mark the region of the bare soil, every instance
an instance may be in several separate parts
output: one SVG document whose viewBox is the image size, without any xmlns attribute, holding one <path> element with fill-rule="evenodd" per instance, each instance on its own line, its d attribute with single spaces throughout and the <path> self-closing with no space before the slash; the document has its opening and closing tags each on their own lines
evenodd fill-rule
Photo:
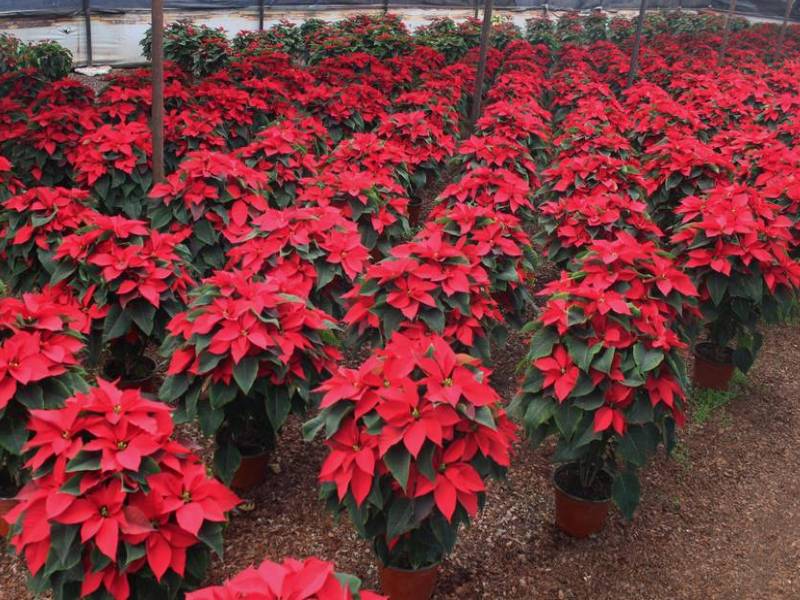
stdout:
<svg viewBox="0 0 800 600">
<path fill-rule="evenodd" d="M 687 426 L 673 459 L 659 458 L 643 472 L 643 503 L 631 524 L 614 512 L 606 529 L 594 538 L 577 542 L 555 530 L 548 449 L 534 451 L 520 444 L 507 481 L 492 486 L 485 511 L 472 527 L 462 532 L 456 550 L 443 566 L 435 600 L 512 599 L 761 600 L 800 599 L 800 382 L 796 376 L 800 352 L 800 324 L 769 330 L 760 358 L 738 397 L 714 413 L 705 424 Z M 226 534 L 225 558 L 214 562 L 208 583 L 219 582 L 246 566 L 266 558 L 316 555 L 336 562 L 340 569 L 361 576 L 369 587 L 377 587 L 377 573 L 368 542 L 359 539 L 347 522 L 336 523 L 317 500 L 316 474 L 325 452 L 321 442 L 303 443 L 299 434 L 300 420 L 293 420 L 280 441 L 267 482 L 251 494 L 257 505 L 254 511 L 235 516 Z M 0 556 L 0 600 L 29 600 L 24 584 L 24 569 L 16 558 Z M 514 367 L 524 354 L 525 340 L 515 335 L 499 353 L 495 382 L 506 395 L 512 392 Z"/>
</svg>

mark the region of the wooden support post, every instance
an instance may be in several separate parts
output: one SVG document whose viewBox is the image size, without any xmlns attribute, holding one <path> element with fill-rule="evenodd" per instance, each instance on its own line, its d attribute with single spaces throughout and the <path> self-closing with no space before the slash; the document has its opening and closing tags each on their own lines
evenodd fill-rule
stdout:
<svg viewBox="0 0 800 600">
<path fill-rule="evenodd" d="M 725 16 L 724 23 L 723 36 L 718 57 L 718 64 L 722 65 L 724 62 L 730 35 L 730 21 L 734 14 L 736 7 L 736 0 L 729 0 L 729 9 Z"/>
<path fill-rule="evenodd" d="M 151 26 L 152 36 L 151 59 L 152 85 L 151 123 L 153 154 L 153 163 L 152 170 L 154 183 L 161 183 L 164 179 L 164 69 L 163 36 L 164 25 L 163 0 L 151 0 Z"/>
<path fill-rule="evenodd" d="M 634 44 L 631 55 L 628 77 L 626 87 L 630 87 L 635 80 L 639 66 L 639 59 L 642 33 L 645 15 L 647 0 L 641 0 L 635 35 Z"/>
<path fill-rule="evenodd" d="M 481 104 L 485 75 L 488 50 L 490 43 L 491 23 L 493 6 L 494 0 L 484 0 L 484 6 L 483 19 L 481 31 L 480 43 L 479 60 L 477 69 L 471 116 L 469 124 L 472 130 L 481 113 Z"/>
<path fill-rule="evenodd" d="M 93 54 L 92 33 L 89 0 L 83 0 L 83 11 L 87 52 L 87 60 L 88 66 L 93 66 Z"/>
<path fill-rule="evenodd" d="M 782 24 L 776 44 L 776 48 L 774 53 L 777 60 L 782 55 L 784 42 L 789 18 L 794 4 L 794 0 L 787 0 L 787 3 Z"/>
</svg>

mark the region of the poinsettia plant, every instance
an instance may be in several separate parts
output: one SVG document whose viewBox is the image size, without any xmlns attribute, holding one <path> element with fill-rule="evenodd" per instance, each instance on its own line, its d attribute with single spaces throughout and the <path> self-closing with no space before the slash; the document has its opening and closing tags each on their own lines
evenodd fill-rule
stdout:
<svg viewBox="0 0 800 600">
<path fill-rule="evenodd" d="M 342 295 L 351 289 L 353 281 L 364 272 L 370 260 L 369 253 L 363 245 L 356 224 L 343 216 L 335 207 L 291 207 L 280 210 L 269 209 L 262 215 L 252 220 L 249 225 L 255 232 L 252 237 L 232 248 L 228 253 L 228 268 L 237 268 L 252 274 L 283 273 L 290 280 L 293 294 L 310 299 L 313 305 L 334 316 L 342 315 Z"/>
<path fill-rule="evenodd" d="M 155 344 L 162 341 L 166 324 L 172 316 L 184 307 L 187 291 L 193 282 L 188 270 L 191 263 L 186 249 L 182 244 L 187 233 L 163 234 L 149 228 L 144 221 L 127 219 L 121 216 L 106 216 L 96 212 L 86 219 L 90 224 L 64 237 L 53 256 L 54 266 L 51 282 L 66 281 L 82 298 L 105 310 L 100 338 L 94 349 L 99 350 L 102 343 L 112 342 L 111 353 L 117 365 L 113 376 L 133 377 L 144 348 L 151 339 Z"/>
<path fill-rule="evenodd" d="M 486 479 L 502 477 L 508 467 L 515 428 L 501 407 L 501 399 L 489 384 L 490 371 L 471 356 L 455 353 L 445 339 L 435 335 L 407 336 L 396 333 L 383 349 L 376 350 L 357 370 L 341 368 L 319 388 L 324 394 L 319 415 L 307 423 L 303 430 L 308 439 L 323 430 L 329 452 L 320 472 L 321 495 L 336 514 L 346 511 L 360 536 L 370 540 L 379 559 L 387 566 L 416 569 L 436 564 L 454 547 L 459 527 L 475 516 L 486 500 Z"/>
<path fill-rule="evenodd" d="M 24 478 L 20 458 L 27 436 L 26 426 L 30 409 L 51 409 L 59 407 L 68 396 L 84 387 L 80 359 L 85 347 L 82 335 L 88 332 L 91 322 L 78 303 L 66 289 L 46 286 L 40 292 L 24 294 L 20 297 L 0 297 L 0 416 L 0 495 L 11 498 Z"/>
<path fill-rule="evenodd" d="M 391 256 L 368 267 L 365 274 L 344 297 L 352 303 L 342 321 L 350 327 L 358 342 L 370 341 L 379 343 L 389 339 L 395 331 L 420 328 L 443 336 L 482 356 L 489 356 L 490 336 L 503 337 L 505 330 L 502 325 L 504 320 L 491 293 L 491 280 L 483 264 L 479 246 L 461 238 L 452 241 L 440 229 L 432 227 L 410 242 L 396 246 L 391 251 Z"/>
<path fill-rule="evenodd" d="M 259 131 L 255 138 L 247 145 L 237 150 L 236 154 L 247 166 L 268 174 L 268 182 L 271 192 L 268 199 L 275 208 L 284 208 L 292 204 L 296 197 L 298 184 L 303 178 L 317 175 L 322 157 L 329 153 L 331 142 L 326 129 L 319 119 L 312 117 L 281 120 Z"/>
<path fill-rule="evenodd" d="M 702 143 L 693 135 L 668 134 L 664 139 L 648 148 L 643 168 L 647 175 L 647 186 L 649 211 L 654 220 L 666 230 L 672 227 L 681 219 L 675 212 L 684 197 L 701 195 L 716 187 L 729 184 L 734 167 L 730 160 L 711 145 Z"/>
<path fill-rule="evenodd" d="M 758 326 L 761 321 L 778 322 L 795 298 L 800 287 L 800 265 L 788 255 L 793 246 L 792 221 L 776 203 L 763 197 L 756 189 L 744 185 L 716 186 L 704 197 L 691 196 L 685 197 L 676 211 L 682 220 L 671 239 L 683 268 L 693 279 L 700 293 L 703 321 L 715 353 L 711 358 L 719 362 L 731 362 L 744 373 L 752 366 L 762 341 Z"/>
<path fill-rule="evenodd" d="M 193 297 L 186 311 L 177 314 L 167 326 L 168 335 L 161 352 L 170 359 L 167 376 L 159 392 L 163 401 L 178 401 L 180 406 L 175 418 L 182 422 L 197 418 L 204 434 L 216 436 L 215 469 L 223 480 L 230 481 L 244 453 L 267 451 L 274 446 L 275 438 L 291 412 L 304 412 L 314 401 L 313 390 L 333 367 L 341 354 L 333 344 L 332 333 L 336 327 L 327 314 L 309 305 L 306 299 L 293 295 L 293 282 L 278 272 L 264 276 L 234 270 L 216 272 L 193 291 Z"/>
<path fill-rule="evenodd" d="M 257 567 L 248 567 L 220 585 L 207 587 L 187 594 L 186 600 L 217 600 L 241 598 L 252 600 L 386 600 L 386 597 L 367 590 L 361 590 L 361 581 L 353 576 L 335 571 L 335 564 L 313 557 L 302 560 L 288 558 L 279 564 L 266 559 Z"/>
<path fill-rule="evenodd" d="M 577 463 L 581 489 L 591 489 L 599 480 L 611 481 L 611 496 L 626 517 L 631 518 L 639 501 L 638 471 L 663 440 L 669 452 L 674 444 L 675 426 L 683 423 L 686 382 L 684 361 L 681 351 L 687 347 L 684 325 L 694 315 L 697 292 L 689 277 L 680 270 L 675 260 L 650 241 L 642 242 L 622 231 L 613 241 L 595 240 L 560 279 L 548 284 L 542 292 L 550 297 L 533 327 L 535 331 L 525 361 L 526 369 L 523 383 L 509 410 L 523 425 L 535 446 L 551 435 L 557 435 L 555 462 Z"/>
<path fill-rule="evenodd" d="M 409 236 L 408 210 L 409 200 L 403 187 L 386 170 L 376 172 L 345 163 L 324 170 L 319 176 L 302 180 L 303 190 L 298 194 L 297 203 L 303 205 L 332 206 L 338 208 L 345 217 L 357 222 L 364 246 L 371 250 L 376 247 L 385 255 L 393 245 Z"/>
<path fill-rule="evenodd" d="M 547 259 L 563 267 L 595 239 L 613 239 L 619 231 L 625 231 L 640 239 L 659 240 L 663 235 L 661 229 L 650 219 L 647 203 L 632 198 L 624 193 L 613 193 L 598 190 L 593 192 L 558 195 L 541 203 L 538 209 L 537 218 L 540 230 L 535 238 L 544 246 Z"/>
<path fill-rule="evenodd" d="M 5 257 L 1 268 L 3 280 L 13 291 L 26 291 L 41 287 L 49 281 L 54 268 L 53 255 L 64 236 L 73 233 L 88 224 L 94 211 L 90 210 L 89 194 L 86 190 L 55 187 L 34 187 L 5 200 L 0 208 L 0 225 L 3 233 L 0 245 Z"/>
<path fill-rule="evenodd" d="M 71 159 L 76 173 L 76 182 L 92 190 L 93 196 L 106 214 L 123 214 L 129 218 L 136 219 L 143 217 L 147 204 L 147 195 L 152 184 L 151 161 L 152 147 L 150 127 L 142 122 L 126 123 L 100 126 L 83 136 Z"/>
<path fill-rule="evenodd" d="M 263 213 L 268 207 L 267 199 L 262 194 L 267 188 L 267 179 L 264 173 L 248 167 L 240 160 L 228 154 L 217 152 L 197 151 L 189 154 L 181 163 L 177 171 L 167 177 L 167 181 L 153 186 L 150 196 L 154 199 L 150 212 L 151 225 L 158 230 L 174 231 L 189 228 L 191 233 L 187 241 L 196 268 L 203 274 L 208 274 L 212 269 L 224 267 L 225 253 L 233 242 L 239 241 L 250 232 L 246 228 L 250 218 Z"/>
<path fill-rule="evenodd" d="M 464 238 L 467 244 L 475 246 L 475 251 L 490 280 L 489 288 L 494 299 L 503 307 L 515 325 L 520 325 L 525 312 L 530 308 L 531 298 L 527 287 L 532 277 L 536 255 L 531 245 L 529 236 L 516 216 L 498 211 L 491 207 L 458 204 L 452 207 L 439 206 L 431 212 L 428 225 L 417 235 L 417 239 L 424 239 L 429 235 L 443 235 L 450 243 L 457 244 L 459 239 Z"/>
<path fill-rule="evenodd" d="M 11 542 L 31 573 L 30 587 L 37 595 L 51 589 L 55 598 L 174 598 L 185 585 L 198 585 L 209 563 L 210 551 L 222 554 L 222 532 L 227 513 L 237 506 L 239 499 L 221 483 L 209 477 L 199 459 L 171 438 L 173 426 L 168 405 L 144 398 L 138 390 L 122 390 L 99 378 L 96 387 L 68 398 L 60 410 L 32 410 L 29 428 L 33 434 L 25 447 L 34 478 L 18 495 L 18 504 L 5 518 L 12 525 Z"/>
</svg>

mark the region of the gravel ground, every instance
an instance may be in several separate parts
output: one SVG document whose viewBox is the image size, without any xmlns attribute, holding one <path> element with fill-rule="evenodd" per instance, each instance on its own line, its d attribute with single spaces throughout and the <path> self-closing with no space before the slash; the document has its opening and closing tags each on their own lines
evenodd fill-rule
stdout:
<svg viewBox="0 0 800 600">
<path fill-rule="evenodd" d="M 520 446 L 507 482 L 493 484 L 484 514 L 461 535 L 455 552 L 444 565 L 435 599 L 582 599 L 693 600 L 698 599 L 743 600 L 800 598 L 800 483 L 800 406 L 800 383 L 793 377 L 800 352 L 800 324 L 769 332 L 760 359 L 738 397 L 702 424 L 685 429 L 674 460 L 658 459 L 643 474 L 643 502 L 632 524 L 614 513 L 606 530 L 595 538 L 578 542 L 559 533 L 553 526 L 553 502 L 549 482 L 548 448 L 536 451 Z M 270 557 L 317 555 L 336 562 L 340 569 L 363 577 L 368 586 L 377 587 L 377 574 L 368 543 L 358 539 L 347 522 L 335 523 L 317 500 L 316 474 L 325 452 L 320 442 L 304 444 L 299 435 L 300 420 L 292 420 L 280 443 L 268 481 L 252 493 L 257 509 L 235 517 L 226 535 L 225 559 L 214 561 L 208 582 L 219 582 L 249 564 Z M 27 600 L 22 567 L 15 558 L 0 557 L 0 600 Z M 496 385 L 506 393 L 514 387 L 510 377 L 525 348 L 524 340 L 512 336 L 497 366 Z"/>
</svg>

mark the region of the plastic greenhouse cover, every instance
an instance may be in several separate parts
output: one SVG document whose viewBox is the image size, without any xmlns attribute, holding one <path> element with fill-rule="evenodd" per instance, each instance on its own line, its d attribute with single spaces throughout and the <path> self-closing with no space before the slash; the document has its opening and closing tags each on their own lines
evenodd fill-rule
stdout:
<svg viewBox="0 0 800 600">
<path fill-rule="evenodd" d="M 0 0 L 0 18 L 13 15 L 60 16 L 83 12 L 83 0 Z M 230 10 L 257 9 L 259 0 L 165 0 L 165 9 L 170 10 Z M 380 5 L 380 1 L 366 2 L 362 0 L 321 0 L 315 3 L 304 0 L 264 0 L 265 7 L 291 6 L 311 9 L 361 6 L 365 8 Z M 639 0 L 551 0 L 547 5 L 552 9 L 587 9 L 599 6 L 609 9 L 638 9 Z M 109 12 L 143 11 L 150 9 L 150 0 L 87 0 L 90 11 L 98 13 Z M 738 3 L 738 11 L 763 16 L 782 17 L 786 4 L 781 0 L 743 0 Z M 707 8 L 726 9 L 728 0 L 654 0 L 648 3 L 648 8 Z M 423 7 L 471 8 L 474 0 L 418 0 L 414 2 L 391 0 L 390 6 Z M 540 8 L 546 3 L 542 0 L 498 0 L 497 7 Z M 797 5 L 793 13 L 800 11 Z"/>
<path fill-rule="evenodd" d="M 77 65 L 89 62 L 83 0 L 0 0 L 0 32 L 9 32 L 26 42 L 53 40 L 70 50 Z M 95 64 L 122 65 L 144 63 L 139 44 L 150 24 L 150 0 L 89 0 L 91 13 L 92 57 Z M 223 28 L 231 36 L 242 30 L 258 29 L 259 17 L 258 0 L 165 0 L 167 22 L 187 17 L 198 24 Z M 297 23 L 312 16 L 330 21 L 343 19 L 357 11 L 380 13 L 381 0 L 373 0 L 367 3 L 363 0 L 325 0 L 312 4 L 305 0 L 264 0 L 264 25 L 266 29 L 284 18 Z M 411 30 L 429 22 L 433 16 L 449 16 L 457 20 L 472 15 L 475 0 L 415 0 L 413 4 L 406 0 L 387 0 L 392 12 L 399 15 Z M 510 18 L 517 26 L 524 28 L 527 19 L 544 6 L 544 0 L 495 0 L 498 13 Z M 600 6 L 610 10 L 638 10 L 639 0 L 550 0 L 548 7 L 552 10 L 589 9 Z M 737 0 L 740 12 L 750 12 L 753 19 L 782 18 L 785 4 L 779 0 Z M 648 8 L 681 8 L 693 9 L 711 7 L 721 10 L 727 9 L 728 0 L 648 0 Z M 800 12 L 800 1 L 795 6 L 795 16 Z"/>
</svg>

